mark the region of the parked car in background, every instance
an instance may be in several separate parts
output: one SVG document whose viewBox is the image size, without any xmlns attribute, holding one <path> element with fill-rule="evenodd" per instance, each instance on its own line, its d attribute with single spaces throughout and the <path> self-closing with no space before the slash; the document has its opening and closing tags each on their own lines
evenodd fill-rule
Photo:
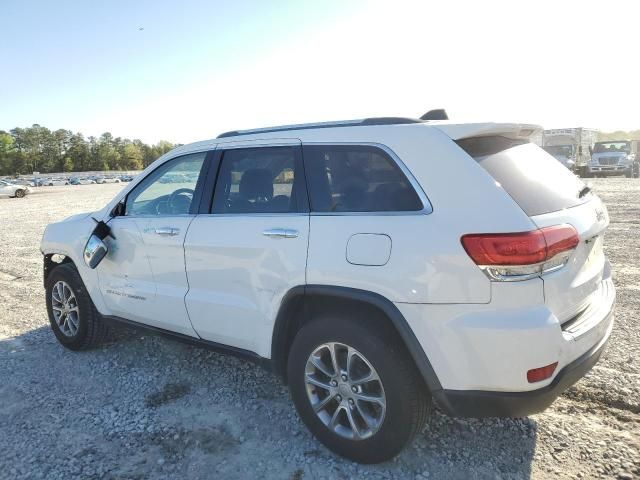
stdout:
<svg viewBox="0 0 640 480">
<path fill-rule="evenodd" d="M 99 176 L 95 178 L 95 182 L 98 184 L 115 183 L 119 183 L 121 182 L 119 178 L 115 177 L 114 177 Z"/>
<path fill-rule="evenodd" d="M 95 181 L 88 178 L 72 177 L 69 180 L 69 184 L 74 185 L 84 185 L 93 184 L 97 183 Z"/>
<path fill-rule="evenodd" d="M 119 177 L 122 182 L 130 182 L 132 181 L 134 177 L 130 175 L 123 175 Z"/>
<path fill-rule="evenodd" d="M 10 181 L 4 180 L 0 180 L 0 196 L 5 196 L 21 198 L 30 193 L 30 189 L 28 185 L 24 184 L 14 183 Z"/>
<path fill-rule="evenodd" d="M 54 336 L 67 348 L 78 351 L 100 343 L 110 324 L 119 322 L 159 332 L 206 347 L 245 356 L 271 368 L 289 386 L 293 403 L 307 428 L 332 451 L 358 462 L 375 463 L 393 458 L 422 429 L 434 401 L 451 416 L 520 417 L 543 410 L 596 364 L 612 331 L 615 290 L 602 242 L 610 220 L 603 202 L 579 178 L 528 139 L 539 127 L 519 124 L 434 122 L 399 118 L 373 119 L 228 132 L 209 142 L 182 146 L 157 159 L 142 178 L 124 188 L 104 208 L 48 225 L 42 239 L 46 307 Z"/>
<path fill-rule="evenodd" d="M 34 178 L 28 182 L 31 187 L 39 187 L 44 185 L 45 179 L 39 178 Z"/>
<path fill-rule="evenodd" d="M 43 185 L 48 186 L 62 186 L 70 184 L 68 183 L 70 182 L 66 179 L 62 178 L 48 178 L 43 181 Z"/>
<path fill-rule="evenodd" d="M 629 178 L 634 177 L 638 178 L 640 174 L 638 152 L 638 141 L 622 140 L 617 141 L 608 141 L 596 142 L 594 145 L 588 169 L 589 176 L 600 176 L 623 175 Z"/>
</svg>

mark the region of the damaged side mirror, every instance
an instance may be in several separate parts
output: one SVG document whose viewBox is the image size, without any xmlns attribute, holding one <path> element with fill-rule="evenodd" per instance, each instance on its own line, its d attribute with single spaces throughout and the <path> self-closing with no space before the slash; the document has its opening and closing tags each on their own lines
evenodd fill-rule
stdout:
<svg viewBox="0 0 640 480">
<path fill-rule="evenodd" d="M 108 235 L 115 239 L 111 232 L 111 229 L 105 222 L 92 219 L 97 223 L 85 246 L 83 256 L 86 265 L 91 269 L 95 269 L 108 252 L 108 248 L 104 240 Z"/>
<path fill-rule="evenodd" d="M 108 251 L 108 248 L 104 241 L 94 234 L 92 234 L 89 238 L 85 247 L 83 256 L 86 264 L 90 269 L 95 269 L 102 260 L 106 255 Z"/>
</svg>

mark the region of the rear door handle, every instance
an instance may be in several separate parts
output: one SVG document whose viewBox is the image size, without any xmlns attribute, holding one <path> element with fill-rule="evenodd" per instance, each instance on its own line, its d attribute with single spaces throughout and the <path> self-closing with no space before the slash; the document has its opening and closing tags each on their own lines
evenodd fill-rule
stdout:
<svg viewBox="0 0 640 480">
<path fill-rule="evenodd" d="M 298 237 L 298 231 L 292 229 L 275 228 L 271 229 L 263 230 L 263 235 L 270 237 L 283 238 L 294 238 Z"/>
<path fill-rule="evenodd" d="M 175 236 L 179 234 L 180 230 L 179 228 L 169 227 L 157 227 L 159 228 L 155 228 L 155 233 L 159 235 L 166 236 Z"/>
</svg>

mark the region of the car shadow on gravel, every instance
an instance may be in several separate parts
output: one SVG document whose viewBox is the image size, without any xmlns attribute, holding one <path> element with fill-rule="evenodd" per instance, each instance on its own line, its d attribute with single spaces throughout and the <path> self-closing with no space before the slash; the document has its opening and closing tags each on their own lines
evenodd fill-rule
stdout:
<svg viewBox="0 0 640 480">
<path fill-rule="evenodd" d="M 444 477 L 450 476 L 464 478 L 529 478 L 531 474 L 531 467 L 536 450 L 537 432 L 538 428 L 535 420 L 529 418 L 515 419 L 490 418 L 480 419 L 459 419 L 450 417 L 436 409 L 429 420 L 428 424 L 409 449 L 402 453 L 400 458 L 402 462 L 430 467 L 435 471 L 440 468 Z M 459 475 L 464 472 L 467 476 Z"/>
<path fill-rule="evenodd" d="M 71 352 L 60 346 L 48 327 L 42 327 L 12 338 L 0 340 L 0 399 L 0 447 L 8 464 L 31 473 L 29 459 L 22 456 L 24 449 L 33 448 L 31 461 L 39 461 L 53 472 L 99 478 L 126 477 L 155 478 L 159 472 L 188 467 L 195 472 L 192 478 L 202 478 L 226 464 L 228 478 L 246 478 L 249 473 L 266 478 L 314 478 L 320 470 L 332 478 L 359 478 L 365 476 L 388 478 L 529 478 L 536 449 L 537 425 L 533 419 L 453 419 L 436 410 L 422 433 L 394 461 L 372 466 L 358 465 L 335 456 L 313 438 L 293 411 L 287 390 L 274 375 L 251 363 L 130 328 L 116 328 L 108 343 L 96 349 L 84 352 Z M 67 457 L 66 451 L 94 452 L 99 468 L 79 454 L 74 461 Z M 74 400 L 74 409 L 66 408 L 70 398 Z M 246 460 L 259 459 L 249 465 Z"/>
</svg>

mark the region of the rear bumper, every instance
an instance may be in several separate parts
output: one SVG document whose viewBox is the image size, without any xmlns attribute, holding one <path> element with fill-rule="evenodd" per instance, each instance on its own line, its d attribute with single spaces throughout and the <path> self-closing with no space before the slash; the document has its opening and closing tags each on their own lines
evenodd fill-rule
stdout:
<svg viewBox="0 0 640 480">
<path fill-rule="evenodd" d="M 597 363 L 605 348 L 613 326 L 613 309 L 604 321 L 609 324 L 605 334 L 595 346 L 567 365 L 558 373 L 550 384 L 540 389 L 523 392 L 476 391 L 468 390 L 442 390 L 434 393 L 434 397 L 441 408 L 449 415 L 461 417 L 521 417 L 540 412 L 548 408 L 559 395 L 589 372 L 593 366 Z"/>
</svg>

